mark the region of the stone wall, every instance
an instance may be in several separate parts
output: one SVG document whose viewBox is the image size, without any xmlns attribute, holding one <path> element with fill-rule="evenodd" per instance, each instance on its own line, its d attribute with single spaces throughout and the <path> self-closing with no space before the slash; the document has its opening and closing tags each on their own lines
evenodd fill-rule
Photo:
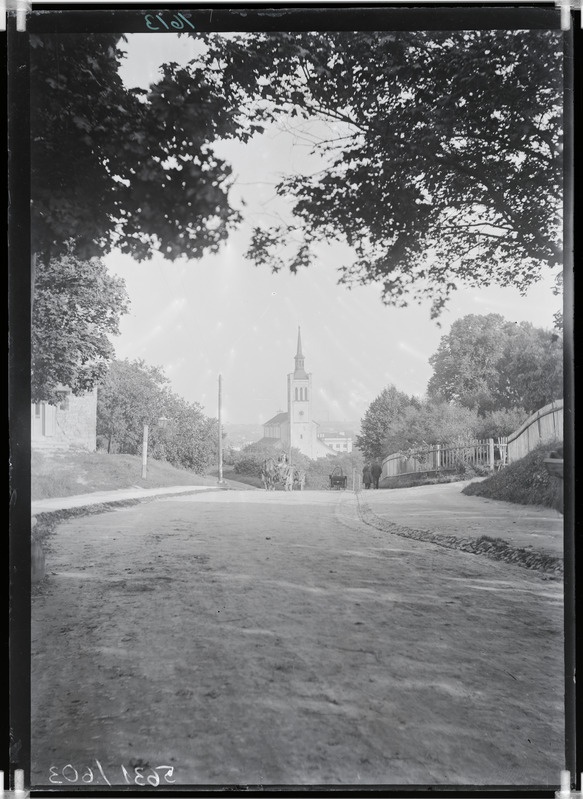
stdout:
<svg viewBox="0 0 583 799">
<path fill-rule="evenodd" d="M 31 443 L 34 448 L 71 448 L 92 451 L 96 451 L 97 390 L 82 396 L 75 396 L 69 392 L 64 397 L 62 403 L 57 406 L 41 403 L 41 409 L 32 405 L 31 430 Z"/>
</svg>

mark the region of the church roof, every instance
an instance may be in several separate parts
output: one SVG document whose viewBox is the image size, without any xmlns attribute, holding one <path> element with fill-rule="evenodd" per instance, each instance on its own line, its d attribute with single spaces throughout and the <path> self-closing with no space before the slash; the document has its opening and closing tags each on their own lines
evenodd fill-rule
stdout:
<svg viewBox="0 0 583 799">
<path fill-rule="evenodd" d="M 279 424 L 288 421 L 288 412 L 282 412 L 277 414 L 266 422 L 263 424 L 266 425 Z"/>
</svg>

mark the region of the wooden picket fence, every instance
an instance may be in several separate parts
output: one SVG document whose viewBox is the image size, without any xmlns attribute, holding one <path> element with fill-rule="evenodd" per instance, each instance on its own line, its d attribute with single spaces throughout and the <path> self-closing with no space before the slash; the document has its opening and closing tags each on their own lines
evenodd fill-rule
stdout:
<svg viewBox="0 0 583 799">
<path fill-rule="evenodd" d="M 563 399 L 552 402 L 537 411 L 528 418 L 517 430 L 507 437 L 508 457 L 508 462 L 512 462 L 520 459 L 538 446 L 543 443 L 563 440 Z"/>
<path fill-rule="evenodd" d="M 505 440 L 489 438 L 484 440 L 477 440 L 461 443 L 437 444 L 432 446 L 416 448 L 413 453 L 395 453 L 388 456 L 383 460 L 383 470 L 382 477 L 392 477 L 429 471 L 433 472 L 445 469 L 454 469 L 462 465 L 487 467 L 491 470 L 498 468 L 506 463 L 506 447 Z"/>
<path fill-rule="evenodd" d="M 514 432 L 507 437 L 491 438 L 483 440 L 445 444 L 416 448 L 413 452 L 392 454 L 384 458 L 382 477 L 386 478 L 423 472 L 434 472 L 444 469 L 453 469 L 462 465 L 485 467 L 493 471 L 521 458 L 542 443 L 563 440 L 563 400 L 557 400 L 550 403 L 533 414 Z"/>
</svg>

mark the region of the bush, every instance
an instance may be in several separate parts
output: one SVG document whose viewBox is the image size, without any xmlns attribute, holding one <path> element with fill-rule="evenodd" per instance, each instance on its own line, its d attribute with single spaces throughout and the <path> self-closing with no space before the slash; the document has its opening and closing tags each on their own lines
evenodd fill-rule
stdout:
<svg viewBox="0 0 583 799">
<path fill-rule="evenodd" d="M 258 442 L 250 444 L 245 447 L 239 452 L 233 453 L 233 469 L 235 473 L 242 474 L 251 475 L 259 477 L 263 463 L 266 459 L 271 457 L 275 459 L 284 451 L 283 444 L 277 440 L 272 442 L 263 439 Z"/>
<path fill-rule="evenodd" d="M 562 512 L 563 506 L 563 481 L 551 475 L 545 467 L 544 461 L 550 450 L 562 448 L 562 442 L 548 442 L 527 454 L 524 458 L 512 463 L 485 480 L 470 484 L 463 489 L 462 493 L 522 504 L 540 505 Z"/>
<path fill-rule="evenodd" d="M 313 461 L 293 447 L 291 455 L 292 464 L 305 472 L 306 476 L 305 487 L 311 489 L 327 489 L 330 485 L 329 475 L 336 466 L 340 466 L 348 478 L 348 486 L 352 487 L 352 469 L 356 469 L 358 474 L 362 471 L 363 461 L 361 453 L 357 451 L 348 454 L 330 455 Z M 276 459 L 283 451 L 288 451 L 279 440 L 270 441 L 263 439 L 258 442 L 246 446 L 239 452 L 234 454 L 233 472 L 237 475 L 244 475 L 248 477 L 259 477 L 264 460 L 270 457 Z"/>
<path fill-rule="evenodd" d="M 529 416 L 528 412 L 520 408 L 514 408 L 510 409 L 501 409 L 490 412 L 480 419 L 475 429 L 475 436 L 479 439 L 495 438 L 507 436 L 517 430 L 520 426 Z"/>
</svg>

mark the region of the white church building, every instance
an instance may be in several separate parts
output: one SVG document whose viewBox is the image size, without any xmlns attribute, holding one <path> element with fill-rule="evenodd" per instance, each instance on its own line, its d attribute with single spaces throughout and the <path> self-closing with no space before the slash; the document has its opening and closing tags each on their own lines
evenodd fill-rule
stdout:
<svg viewBox="0 0 583 799">
<path fill-rule="evenodd" d="M 302 350 L 301 332 L 298 327 L 297 351 L 295 357 L 295 367 L 293 372 L 287 375 L 287 412 L 280 412 L 264 423 L 264 440 L 278 441 L 287 449 L 290 445 L 296 448 L 309 458 L 314 459 L 336 454 L 332 448 L 326 445 L 318 434 L 319 425 L 312 417 L 312 374 L 305 372 L 304 357 Z"/>
</svg>

